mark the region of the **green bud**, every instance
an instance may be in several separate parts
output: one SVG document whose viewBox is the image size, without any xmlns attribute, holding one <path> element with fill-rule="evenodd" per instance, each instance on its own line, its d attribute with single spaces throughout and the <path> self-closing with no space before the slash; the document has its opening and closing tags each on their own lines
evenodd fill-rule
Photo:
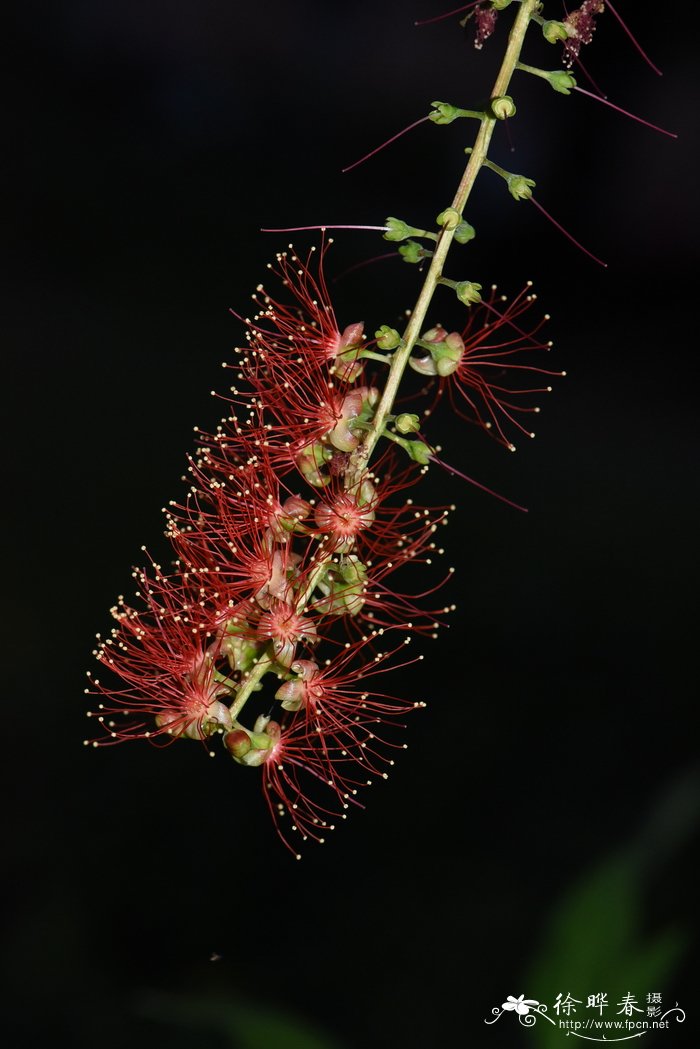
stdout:
<svg viewBox="0 0 700 1049">
<path fill-rule="evenodd" d="M 474 227 L 470 223 L 463 221 L 455 228 L 454 239 L 461 244 L 465 244 L 474 238 L 476 234 Z"/>
<path fill-rule="evenodd" d="M 499 120 L 503 120 L 514 116 L 516 112 L 516 108 L 511 96 L 498 96 L 491 99 L 490 104 L 492 115 Z"/>
<path fill-rule="evenodd" d="M 401 245 L 398 250 L 405 262 L 414 264 L 421 262 L 424 258 L 432 256 L 432 253 L 423 248 L 418 242 L 409 239 L 406 243 Z"/>
<path fill-rule="evenodd" d="M 442 211 L 437 217 L 437 224 L 448 230 L 453 230 L 457 229 L 461 221 L 461 217 L 458 211 L 451 207 Z"/>
<path fill-rule="evenodd" d="M 480 292 L 482 287 L 480 284 L 467 281 L 456 283 L 455 289 L 458 299 L 466 305 L 474 304 L 481 301 L 481 296 Z"/>
<path fill-rule="evenodd" d="M 509 6 L 512 0 L 492 0 L 491 6 L 495 11 L 499 11 L 503 10 Z"/>
<path fill-rule="evenodd" d="M 409 226 L 407 223 L 400 219 L 391 216 L 386 219 L 387 230 L 383 235 L 383 239 L 393 242 L 398 242 L 406 239 L 416 232 L 413 227 Z"/>
<path fill-rule="evenodd" d="M 542 29 L 543 35 L 547 42 L 554 44 L 562 41 L 568 38 L 569 34 L 566 25 L 559 21 L 552 20 L 543 22 Z"/>
<path fill-rule="evenodd" d="M 576 87 L 576 80 L 571 74 L 563 70 L 549 72 L 547 79 L 554 90 L 558 92 L 566 95 L 570 94 L 571 90 Z"/>
<path fill-rule="evenodd" d="M 397 330 L 386 325 L 382 325 L 375 333 L 376 345 L 383 350 L 392 350 L 399 346 L 401 342 L 401 338 Z"/>
<path fill-rule="evenodd" d="M 430 461 L 431 453 L 429 447 L 422 441 L 416 440 L 406 442 L 407 451 L 412 460 L 422 465 L 427 465 Z"/>
<path fill-rule="evenodd" d="M 451 123 L 461 115 L 461 110 L 456 106 L 443 102 L 435 101 L 431 103 L 433 110 L 429 115 L 430 120 L 438 125 L 446 125 Z"/>
<path fill-rule="evenodd" d="M 525 177 L 521 175 L 512 174 L 507 177 L 507 183 L 509 191 L 516 200 L 530 199 L 532 196 L 532 189 L 536 184 L 534 180 Z"/>
<path fill-rule="evenodd" d="M 401 413 L 395 420 L 394 424 L 396 429 L 399 433 L 404 435 L 409 433 L 418 432 L 420 429 L 420 421 L 418 415 L 411 413 Z"/>
</svg>

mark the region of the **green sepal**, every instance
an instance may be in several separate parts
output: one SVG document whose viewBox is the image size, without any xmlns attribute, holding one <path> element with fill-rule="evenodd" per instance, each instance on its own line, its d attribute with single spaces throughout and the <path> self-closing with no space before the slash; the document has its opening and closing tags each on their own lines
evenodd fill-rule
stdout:
<svg viewBox="0 0 700 1049">
<path fill-rule="evenodd" d="M 572 74 L 564 70 L 557 70 L 549 72 L 547 79 L 554 90 L 565 95 L 569 95 L 576 86 L 576 80 Z"/>
<path fill-rule="evenodd" d="M 420 431 L 420 420 L 418 415 L 413 413 L 400 413 L 394 421 L 395 429 L 403 435 Z"/>
<path fill-rule="evenodd" d="M 454 239 L 461 244 L 465 244 L 472 240 L 476 236 L 476 232 L 473 226 L 468 222 L 463 220 L 456 228 L 454 234 Z"/>
<path fill-rule="evenodd" d="M 456 294 L 459 300 L 468 306 L 477 303 L 481 301 L 481 291 L 482 285 L 468 281 L 457 282 L 454 288 Z"/>
<path fill-rule="evenodd" d="M 383 350 L 392 350 L 398 347 L 401 343 L 401 337 L 397 330 L 386 325 L 381 325 L 379 329 L 375 332 L 375 338 L 377 346 Z"/>
<path fill-rule="evenodd" d="M 426 258 L 432 257 L 434 253 L 422 247 L 417 241 L 409 240 L 404 244 L 400 245 L 399 251 L 405 262 L 414 264 L 419 263 Z"/>
<path fill-rule="evenodd" d="M 542 23 L 542 33 L 547 42 L 554 44 L 565 40 L 570 36 L 567 27 L 563 22 L 554 20 L 549 20 Z"/>
</svg>

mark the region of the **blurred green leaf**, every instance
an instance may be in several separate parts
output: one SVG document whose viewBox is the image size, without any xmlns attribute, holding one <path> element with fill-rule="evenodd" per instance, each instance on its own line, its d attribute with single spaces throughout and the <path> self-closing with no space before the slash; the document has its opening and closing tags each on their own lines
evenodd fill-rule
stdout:
<svg viewBox="0 0 700 1049">
<path fill-rule="evenodd" d="M 184 995 L 173 996 L 154 992 L 142 997 L 139 1007 L 139 1014 L 163 1025 L 192 1028 L 193 1032 L 206 1031 L 222 1035 L 222 1044 L 234 1049 L 339 1049 L 338 1043 L 297 1017 L 286 1014 L 274 1007 L 244 1004 L 235 997 Z"/>
<path fill-rule="evenodd" d="M 526 971 L 524 985 L 525 994 L 546 1003 L 548 1014 L 556 1019 L 552 1006 L 558 994 L 582 1000 L 572 1018 L 600 1017 L 596 1010 L 586 1010 L 586 997 L 600 992 L 608 994 L 608 1008 L 603 1010 L 603 1019 L 616 1019 L 623 994 L 635 993 L 639 1007 L 645 1008 L 645 993 L 665 990 L 688 944 L 688 932 L 676 927 L 650 933 L 645 927 L 646 901 L 652 876 L 667 861 L 696 825 L 700 808 L 700 784 L 695 773 L 676 782 L 662 797 L 637 835 L 601 862 L 570 889 L 550 913 L 540 947 Z M 532 1029 L 527 1043 L 535 1049 L 560 1049 L 567 1032 L 540 1020 Z"/>
</svg>

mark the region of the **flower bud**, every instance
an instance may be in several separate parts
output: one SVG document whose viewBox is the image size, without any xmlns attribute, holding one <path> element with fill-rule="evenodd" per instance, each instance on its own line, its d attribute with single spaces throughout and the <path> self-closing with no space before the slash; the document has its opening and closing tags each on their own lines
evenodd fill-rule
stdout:
<svg viewBox="0 0 700 1049">
<path fill-rule="evenodd" d="M 461 217 L 458 211 L 451 207 L 442 211 L 437 217 L 437 224 L 448 230 L 454 230 L 458 227 L 461 220 Z"/>
<path fill-rule="evenodd" d="M 521 175 L 512 174 L 507 177 L 507 183 L 508 189 L 512 196 L 517 200 L 523 200 L 530 199 L 532 195 L 532 189 L 536 184 L 534 180 L 525 177 Z"/>
<path fill-rule="evenodd" d="M 392 350 L 398 347 L 401 342 L 401 338 L 397 330 L 386 325 L 381 325 L 379 329 L 375 332 L 375 337 L 378 348 L 385 350 Z"/>
<path fill-rule="evenodd" d="M 455 228 L 454 239 L 461 244 L 465 244 L 474 239 L 476 232 L 473 226 L 469 222 L 463 221 Z"/>
<path fill-rule="evenodd" d="M 555 91 L 566 95 L 570 94 L 572 89 L 576 87 L 576 81 L 573 75 L 562 69 L 557 71 L 551 71 L 548 75 L 548 79 L 550 84 Z"/>
<path fill-rule="evenodd" d="M 542 28 L 543 36 L 548 42 L 553 44 L 567 39 L 569 35 L 566 25 L 561 21 L 550 20 L 543 23 Z"/>
<path fill-rule="evenodd" d="M 238 729 L 227 732 L 224 736 L 224 745 L 234 759 L 241 761 L 248 753 L 251 749 L 251 742 L 248 733 L 241 729 Z"/>
<path fill-rule="evenodd" d="M 482 287 L 480 284 L 467 281 L 457 283 L 455 287 L 455 291 L 460 301 L 467 305 L 475 304 L 481 301 L 481 296 L 480 292 Z"/>
<path fill-rule="evenodd" d="M 422 465 L 426 465 L 430 462 L 431 454 L 429 447 L 422 440 L 414 440 L 407 442 L 409 456 L 416 462 Z"/>
<path fill-rule="evenodd" d="M 418 415 L 411 413 L 402 413 L 396 417 L 394 424 L 396 429 L 399 433 L 404 435 L 410 433 L 418 432 L 420 428 L 420 421 Z"/>
<path fill-rule="evenodd" d="M 415 264 L 420 262 L 425 258 L 433 256 L 431 252 L 425 249 L 416 241 L 408 240 L 405 244 L 401 245 L 398 250 L 405 262 Z"/>
<path fill-rule="evenodd" d="M 492 115 L 499 120 L 503 120 L 514 116 L 516 112 L 516 108 L 511 96 L 498 96 L 492 99 L 490 104 Z"/>
<path fill-rule="evenodd" d="M 499 11 L 503 10 L 509 6 L 512 0 L 492 0 L 491 5 L 494 11 Z"/>
</svg>

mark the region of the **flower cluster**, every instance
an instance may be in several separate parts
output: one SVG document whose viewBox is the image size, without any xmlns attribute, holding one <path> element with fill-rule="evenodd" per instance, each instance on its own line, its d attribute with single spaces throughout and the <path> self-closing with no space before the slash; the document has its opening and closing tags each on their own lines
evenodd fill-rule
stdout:
<svg viewBox="0 0 700 1049">
<path fill-rule="evenodd" d="M 173 551 L 169 568 L 153 562 L 137 572 L 137 608 L 120 599 L 112 611 L 116 624 L 108 638 L 100 640 L 95 654 L 110 678 L 92 677 L 89 690 L 100 700 L 90 714 L 105 732 L 93 745 L 145 737 L 157 744 L 185 738 L 207 741 L 220 734 L 228 753 L 241 765 L 262 767 L 263 789 L 282 836 L 320 839 L 356 798 L 358 790 L 391 765 L 403 716 L 418 706 L 372 690 L 371 683 L 390 666 L 405 664 L 405 646 L 415 632 L 433 633 L 450 608 L 423 608 L 415 597 L 392 586 L 395 574 L 407 563 L 429 563 L 441 553 L 435 532 L 446 523 L 450 507 L 421 508 L 408 493 L 425 468 L 407 458 L 399 445 L 390 442 L 372 466 L 354 457 L 379 395 L 367 371 L 362 323 L 338 327 L 323 278 L 323 248 L 317 265 L 292 253 L 279 255 L 274 271 L 286 290 L 287 303 L 277 302 L 260 286 L 255 317 L 246 321 L 248 345 L 237 351 L 236 382 L 226 400 L 228 413 L 213 434 L 198 432 L 198 449 L 189 459 L 190 488 L 185 499 L 166 507 L 166 535 Z M 260 712 L 242 723 L 250 699 Z M 317 655 L 322 643 L 332 655 Z M 275 689 L 263 697 L 269 680 Z"/>
<path fill-rule="evenodd" d="M 543 22 L 538 0 L 521 0 L 491 104 L 482 113 L 433 103 L 448 124 L 459 115 L 478 119 L 481 126 L 452 205 L 438 214 L 435 233 L 391 217 L 381 229 L 405 261 L 427 268 L 422 290 L 402 334 L 382 323 L 368 339 L 363 321 L 338 322 L 323 273 L 329 240 L 302 259 L 291 246 L 269 266 L 272 286 L 258 285 L 251 317 L 240 317 L 247 339 L 226 368 L 225 415 L 213 432 L 198 431 L 196 450 L 188 458 L 188 492 L 165 508 L 168 557 L 164 564 L 151 559 L 134 573 L 138 589 L 133 605 L 120 597 L 112 612 L 115 624 L 108 638 L 98 637 L 99 676 L 90 675 L 91 716 L 100 726 L 92 746 L 145 738 L 157 745 L 187 739 L 200 741 L 208 750 L 217 737 L 237 765 L 260 770 L 264 797 L 283 841 L 298 857 L 298 841 L 322 840 L 361 798 L 361 788 L 387 773 L 402 742 L 405 716 L 423 702 L 401 700 L 381 688 L 384 673 L 422 658 L 405 650 L 415 636 L 433 636 L 453 608 L 435 596 L 453 571 L 426 569 L 444 553 L 437 537 L 453 506 L 422 506 L 413 499 L 413 487 L 430 465 L 445 466 L 423 431 L 438 401 L 448 402 L 453 414 L 476 425 L 512 451 L 519 435 L 534 436 L 529 421 L 555 372 L 538 363 L 552 345 L 542 338 L 543 319 L 530 319 L 535 297 L 529 284 L 511 301 L 473 282 L 446 278 L 443 267 L 452 241 L 467 245 L 476 231 L 462 216 L 475 178 L 485 165 L 503 177 L 515 199 L 532 199 L 532 179 L 509 174 L 486 158 L 494 124 L 516 113 L 507 89 L 517 66 L 548 78 L 555 75 L 518 63 L 529 22 L 542 23 L 546 39 L 587 43 L 602 4 L 587 1 L 563 23 Z M 454 330 L 427 321 L 427 313 L 439 284 L 454 290 L 462 319 Z M 480 47 L 511 0 L 481 0 L 468 5 Z M 416 396 L 428 393 L 416 412 L 409 410 L 404 378 L 418 372 Z M 408 566 L 417 582 L 402 582 Z"/>
</svg>

